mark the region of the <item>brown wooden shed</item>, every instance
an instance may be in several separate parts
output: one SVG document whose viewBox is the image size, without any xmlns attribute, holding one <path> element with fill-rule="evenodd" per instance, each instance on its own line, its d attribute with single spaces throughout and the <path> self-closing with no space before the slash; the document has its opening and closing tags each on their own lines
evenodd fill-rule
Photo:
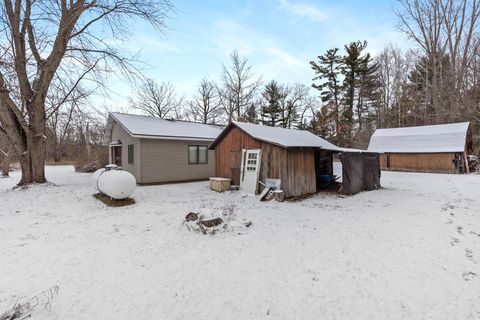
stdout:
<svg viewBox="0 0 480 320">
<path fill-rule="evenodd" d="M 381 169 L 386 170 L 449 173 L 468 173 L 467 154 L 472 153 L 472 134 L 469 126 L 469 122 L 461 123 L 397 128 L 383 129 L 377 129 L 370 139 L 368 150 L 383 153 L 380 158 Z"/>
<path fill-rule="evenodd" d="M 237 122 L 231 122 L 209 147 L 215 150 L 215 174 L 220 177 L 226 177 L 232 179 L 232 184 L 239 185 L 246 190 L 250 189 L 252 193 L 258 193 L 259 189 L 257 181 L 265 182 L 267 178 L 280 179 L 281 187 L 286 197 L 300 196 L 317 192 L 318 180 L 321 175 L 333 175 L 333 154 L 347 150 L 338 147 L 319 137 L 307 131 L 295 130 Z"/>
</svg>

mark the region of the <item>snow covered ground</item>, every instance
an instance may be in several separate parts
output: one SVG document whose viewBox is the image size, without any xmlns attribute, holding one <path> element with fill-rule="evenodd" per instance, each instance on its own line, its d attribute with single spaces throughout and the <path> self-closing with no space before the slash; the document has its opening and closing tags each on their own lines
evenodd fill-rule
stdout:
<svg viewBox="0 0 480 320">
<path fill-rule="evenodd" d="M 31 319 L 480 319 L 480 175 L 455 175 L 382 172 L 383 189 L 347 197 L 330 194 L 320 194 L 299 202 L 261 203 L 255 197 L 236 192 L 220 194 L 210 191 L 206 182 L 138 187 L 133 196 L 137 202 L 133 207 L 111 208 L 94 199 L 89 174 L 74 173 L 72 167 L 47 167 L 47 177 L 53 184 L 12 191 L 19 175 L 0 180 L 0 315 L 16 297 L 23 301 L 56 284 L 60 289 L 49 310 L 36 308 Z M 232 222 L 239 226 L 245 221 L 252 221 L 252 226 L 233 228 L 213 236 L 192 232 L 181 225 L 188 211 L 222 214 L 234 207 Z"/>
</svg>

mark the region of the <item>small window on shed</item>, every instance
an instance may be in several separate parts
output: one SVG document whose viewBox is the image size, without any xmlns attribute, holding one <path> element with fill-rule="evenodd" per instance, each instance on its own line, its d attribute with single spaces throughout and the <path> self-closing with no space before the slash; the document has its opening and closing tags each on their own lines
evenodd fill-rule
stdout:
<svg viewBox="0 0 480 320">
<path fill-rule="evenodd" d="M 128 145 L 128 164 L 134 164 L 134 146 L 135 145 L 132 144 Z"/>
<path fill-rule="evenodd" d="M 188 149 L 188 163 L 191 164 L 207 164 L 208 162 L 208 150 L 207 146 L 189 146 Z"/>
</svg>

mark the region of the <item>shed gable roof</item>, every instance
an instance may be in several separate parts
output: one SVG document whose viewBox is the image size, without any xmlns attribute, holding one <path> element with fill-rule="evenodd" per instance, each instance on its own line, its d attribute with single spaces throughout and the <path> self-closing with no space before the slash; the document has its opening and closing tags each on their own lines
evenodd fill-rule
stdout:
<svg viewBox="0 0 480 320">
<path fill-rule="evenodd" d="M 110 112 L 107 124 L 106 136 L 110 134 L 110 129 L 114 122 L 118 123 L 133 137 L 145 138 L 168 139 L 191 140 L 189 139 L 212 141 L 220 134 L 223 127 L 220 126 L 189 122 L 184 121 L 170 120 L 147 116 Z M 109 137 L 105 137 L 107 141 Z"/>
<path fill-rule="evenodd" d="M 410 127 L 383 129 L 377 129 L 372 136 L 368 147 L 368 151 L 375 152 L 410 153 L 464 152 L 469 125 L 468 121 L 463 123 Z"/>
<path fill-rule="evenodd" d="M 308 131 L 266 126 L 240 122 L 231 122 L 209 147 L 213 149 L 230 130 L 233 126 L 237 127 L 255 139 L 282 147 L 286 148 L 293 147 L 312 147 L 335 151 L 342 151 L 342 149 L 315 135 Z"/>
</svg>

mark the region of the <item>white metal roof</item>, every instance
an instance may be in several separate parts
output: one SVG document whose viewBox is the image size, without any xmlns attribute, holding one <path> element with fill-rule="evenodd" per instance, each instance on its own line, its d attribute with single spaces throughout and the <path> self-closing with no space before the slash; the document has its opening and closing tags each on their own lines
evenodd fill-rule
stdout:
<svg viewBox="0 0 480 320">
<path fill-rule="evenodd" d="M 383 129 L 377 129 L 372 136 L 369 144 L 368 151 L 375 152 L 410 153 L 425 153 L 448 152 L 464 152 L 469 122 L 465 122 L 459 123 L 437 125 L 410 127 Z"/>
<path fill-rule="evenodd" d="M 113 122 L 116 122 L 122 126 L 131 136 L 141 138 L 167 139 L 190 140 L 199 140 L 212 141 L 220 134 L 223 127 L 220 126 L 174 120 L 169 120 L 148 116 L 110 112 L 108 120 L 106 134 L 106 141 L 109 141 L 110 130 Z"/>
<path fill-rule="evenodd" d="M 326 149 L 326 150 L 341 151 L 340 148 L 317 136 L 308 131 L 280 128 L 240 122 L 234 122 L 234 124 L 254 138 L 263 141 L 267 142 L 287 148 L 290 147 L 316 147 Z"/>
</svg>

